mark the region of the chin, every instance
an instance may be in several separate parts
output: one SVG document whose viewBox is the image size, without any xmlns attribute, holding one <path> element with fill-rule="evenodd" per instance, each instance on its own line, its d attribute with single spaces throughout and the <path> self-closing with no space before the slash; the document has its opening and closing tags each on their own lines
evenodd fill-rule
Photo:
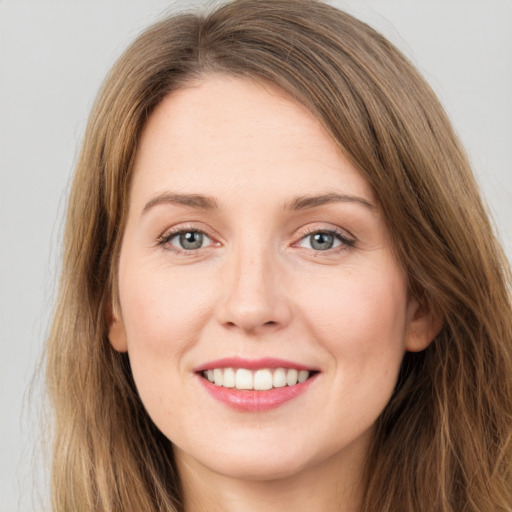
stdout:
<svg viewBox="0 0 512 512">
<path fill-rule="evenodd" d="M 219 475 L 232 478 L 251 481 L 264 481 L 285 479 L 303 471 L 311 464 L 316 466 L 316 461 L 310 460 L 304 447 L 291 441 L 268 442 L 264 445 L 253 440 L 246 441 L 236 441 L 228 443 L 230 448 L 226 449 L 226 442 L 220 442 L 216 447 L 203 447 L 202 451 L 194 450 L 185 453 L 178 449 L 178 457 L 185 461 L 202 466 Z M 290 445 L 290 449 L 282 449 L 288 444 Z"/>
<path fill-rule="evenodd" d="M 296 475 L 302 472 L 308 466 L 307 461 L 284 457 L 280 452 L 277 456 L 275 451 L 272 456 L 262 457 L 246 457 L 241 454 L 233 458 L 237 460 L 225 459 L 219 464 L 215 464 L 211 469 L 215 472 L 224 476 L 249 481 L 271 481 L 282 480 Z"/>
</svg>

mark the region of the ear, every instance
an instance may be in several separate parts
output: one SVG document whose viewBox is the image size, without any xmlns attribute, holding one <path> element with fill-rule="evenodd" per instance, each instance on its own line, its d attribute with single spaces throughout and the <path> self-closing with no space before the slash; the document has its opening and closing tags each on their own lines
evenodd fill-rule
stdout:
<svg viewBox="0 0 512 512">
<path fill-rule="evenodd" d="M 405 350 L 412 352 L 418 352 L 426 349 L 441 330 L 443 325 L 442 320 L 435 315 L 425 306 L 421 304 L 415 298 L 410 298 L 408 306 L 408 327 Z"/>
<path fill-rule="evenodd" d="M 110 305 L 107 312 L 108 332 L 108 336 L 110 343 L 115 350 L 119 352 L 128 352 L 127 338 L 123 319 L 119 310 Z"/>
</svg>

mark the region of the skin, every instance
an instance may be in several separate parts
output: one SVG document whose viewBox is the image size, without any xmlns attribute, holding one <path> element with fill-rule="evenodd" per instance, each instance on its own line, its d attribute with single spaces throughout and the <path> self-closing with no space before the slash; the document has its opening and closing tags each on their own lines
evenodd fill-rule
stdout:
<svg viewBox="0 0 512 512">
<path fill-rule="evenodd" d="M 430 318 L 408 294 L 406 280 L 393 257 L 384 222 L 372 191 L 320 124 L 305 108 L 272 86 L 222 75 L 211 75 L 190 86 L 171 93 L 152 113 L 142 135 L 135 163 L 128 217 L 119 260 L 119 304 L 113 309 L 108 337 L 116 350 L 128 351 L 136 385 L 147 411 L 160 430 L 173 442 L 188 511 L 213 510 L 248 512 L 292 509 L 296 511 L 325 510 L 356 511 L 360 498 L 360 480 L 374 424 L 392 394 L 405 350 L 424 350 L 437 330 Z M 274 409 L 256 413 L 235 411 L 208 395 L 194 369 L 208 361 L 235 356 L 253 359 L 272 357 L 287 359 L 320 371 L 305 393 Z M 197 251 L 180 248 L 179 237 L 170 238 L 169 233 L 181 229 L 204 232 L 208 236 Z M 351 243 L 336 239 L 336 246 L 325 251 L 312 248 L 310 234 L 319 230 L 335 230 Z M 214 199 L 214 205 L 182 204 L 156 200 L 166 194 L 198 194 Z M 350 196 L 352 200 L 333 200 L 297 209 L 290 207 L 297 198 L 330 194 Z"/>
</svg>

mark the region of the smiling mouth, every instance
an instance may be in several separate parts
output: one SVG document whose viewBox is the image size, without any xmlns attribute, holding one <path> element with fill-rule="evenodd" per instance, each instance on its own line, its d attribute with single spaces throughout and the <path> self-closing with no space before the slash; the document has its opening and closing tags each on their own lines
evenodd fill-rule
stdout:
<svg viewBox="0 0 512 512">
<path fill-rule="evenodd" d="M 292 368 L 265 368 L 254 370 L 243 368 L 229 368 L 217 368 L 205 370 L 200 372 L 201 376 L 217 386 L 225 388 L 240 390 L 263 391 L 279 388 L 295 386 L 304 382 L 319 372 L 307 370 L 299 370 Z"/>
</svg>

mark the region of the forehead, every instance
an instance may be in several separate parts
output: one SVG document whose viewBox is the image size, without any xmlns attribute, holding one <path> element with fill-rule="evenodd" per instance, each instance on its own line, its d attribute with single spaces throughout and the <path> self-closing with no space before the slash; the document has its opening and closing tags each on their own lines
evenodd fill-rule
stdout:
<svg viewBox="0 0 512 512">
<path fill-rule="evenodd" d="M 372 193 L 366 181 L 354 168 L 317 119 L 303 106 L 275 87 L 250 80 L 213 74 L 189 86 L 170 93 L 158 106 L 149 118 L 141 137 L 136 156 L 132 186 L 137 195 L 146 196 L 169 189 L 181 192 L 199 192 L 214 195 L 241 190 L 246 193 L 280 193 L 292 195 L 319 192 L 338 187 L 340 193 L 347 192 L 372 198 Z"/>
</svg>

